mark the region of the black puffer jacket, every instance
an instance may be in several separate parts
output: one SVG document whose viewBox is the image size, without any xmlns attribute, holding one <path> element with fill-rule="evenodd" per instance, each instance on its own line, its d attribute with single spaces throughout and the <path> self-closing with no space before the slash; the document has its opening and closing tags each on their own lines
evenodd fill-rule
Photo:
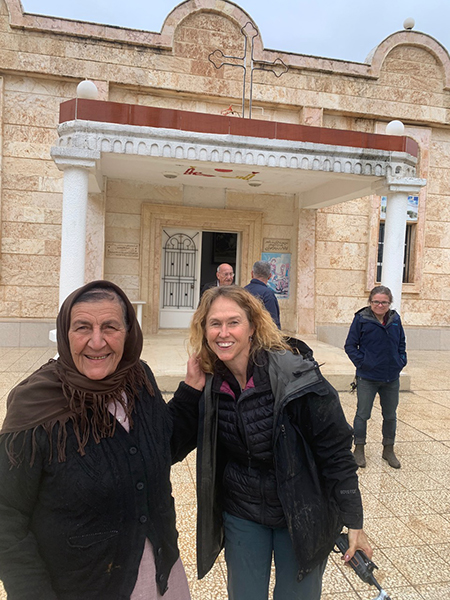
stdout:
<svg viewBox="0 0 450 600">
<path fill-rule="evenodd" d="M 219 451 L 228 457 L 223 478 L 224 499 L 223 504 L 224 510 L 232 515 L 271 527 L 286 527 L 284 513 L 278 496 L 273 451 L 274 398 L 271 388 L 266 365 L 261 364 L 266 356 L 262 356 L 252 368 L 245 390 L 241 391 L 233 375 L 226 369 L 223 374 L 224 380 L 220 375 L 214 378 L 213 390 L 219 396 L 218 437 Z"/>
<path fill-rule="evenodd" d="M 351 452 L 352 430 L 346 421 L 336 392 L 322 376 L 316 362 L 303 360 L 300 356 L 287 353 L 268 353 L 268 372 L 275 400 L 274 410 L 273 450 L 278 493 L 299 564 L 299 580 L 329 555 L 343 524 L 354 529 L 362 528 L 363 515 L 357 476 L 357 467 Z M 223 546 L 223 533 L 222 514 L 224 496 L 222 486 L 226 458 L 218 446 L 218 414 L 219 398 L 212 388 L 212 378 L 209 376 L 200 404 L 200 413 L 197 458 L 198 519 L 197 532 L 198 572 L 200 579 L 209 571 Z"/>
</svg>

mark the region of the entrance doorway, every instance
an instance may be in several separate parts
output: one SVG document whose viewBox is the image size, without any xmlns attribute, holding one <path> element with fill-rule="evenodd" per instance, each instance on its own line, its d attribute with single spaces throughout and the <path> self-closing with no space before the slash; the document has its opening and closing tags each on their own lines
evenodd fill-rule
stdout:
<svg viewBox="0 0 450 600">
<path fill-rule="evenodd" d="M 262 212 L 218 209 L 210 209 L 169 205 L 156 205 L 143 202 L 141 218 L 141 290 L 140 297 L 145 303 L 143 321 L 144 334 L 155 334 L 161 328 L 188 328 L 192 315 L 198 304 L 201 274 L 201 244 L 202 232 L 216 233 L 221 223 L 227 224 L 226 232 L 237 234 L 237 252 L 235 261 L 230 260 L 224 261 L 235 263 L 236 273 L 235 282 L 239 284 L 243 275 L 249 274 L 253 263 L 260 256 L 263 226 Z M 182 310 L 175 305 L 163 307 L 164 262 L 163 255 L 166 251 L 162 249 L 170 236 L 163 234 L 163 229 L 169 233 L 187 233 L 195 243 L 198 269 L 187 285 L 194 286 L 194 307 Z M 205 274 L 205 281 L 214 281 L 215 273 L 213 268 L 212 279 L 207 279 Z M 180 323 L 177 316 L 184 311 L 184 316 Z M 209 257 L 209 262 L 213 262 Z"/>
<path fill-rule="evenodd" d="M 216 270 L 219 265 L 226 262 L 236 269 L 237 242 L 239 234 L 223 232 L 203 232 L 199 230 L 163 227 L 162 234 L 161 272 L 160 317 L 160 328 L 188 328 L 193 314 L 198 306 L 201 288 L 205 283 L 216 281 Z"/>
<path fill-rule="evenodd" d="M 216 272 L 219 265 L 223 263 L 230 264 L 233 268 L 236 280 L 238 237 L 238 233 L 202 231 L 200 289 L 207 283 L 216 281 Z"/>
</svg>

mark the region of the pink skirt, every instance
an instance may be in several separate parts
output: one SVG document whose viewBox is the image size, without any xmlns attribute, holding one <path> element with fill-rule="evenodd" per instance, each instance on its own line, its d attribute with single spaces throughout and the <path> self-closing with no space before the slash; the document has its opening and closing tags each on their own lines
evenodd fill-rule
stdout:
<svg viewBox="0 0 450 600">
<path fill-rule="evenodd" d="M 168 589 L 165 594 L 161 597 L 156 581 L 156 573 L 154 556 L 152 546 L 147 538 L 139 569 L 138 576 L 135 587 L 129 600 L 191 600 L 187 579 L 181 559 L 180 557 L 172 568 L 170 574 L 168 582 Z"/>
</svg>

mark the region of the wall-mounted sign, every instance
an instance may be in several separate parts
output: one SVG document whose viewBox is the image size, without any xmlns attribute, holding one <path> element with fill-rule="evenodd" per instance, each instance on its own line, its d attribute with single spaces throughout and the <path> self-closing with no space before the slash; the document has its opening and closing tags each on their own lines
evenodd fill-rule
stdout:
<svg viewBox="0 0 450 600">
<path fill-rule="evenodd" d="M 125 243 L 106 243 L 106 258 L 128 258 L 139 259 L 139 244 Z"/>
<path fill-rule="evenodd" d="M 263 243 L 263 252 L 267 252 L 272 253 L 272 252 L 279 253 L 290 253 L 290 239 L 278 239 L 264 238 Z"/>
</svg>

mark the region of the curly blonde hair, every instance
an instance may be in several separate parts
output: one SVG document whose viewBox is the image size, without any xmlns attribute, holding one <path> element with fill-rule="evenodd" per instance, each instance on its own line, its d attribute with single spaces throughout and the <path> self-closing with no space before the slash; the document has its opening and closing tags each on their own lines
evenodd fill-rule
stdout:
<svg viewBox="0 0 450 600">
<path fill-rule="evenodd" d="M 199 305 L 193 316 L 190 327 L 189 354 L 196 354 L 199 359 L 202 370 L 208 373 L 214 373 L 215 365 L 218 359 L 216 355 L 207 344 L 206 335 L 206 321 L 212 304 L 217 298 L 222 297 L 232 300 L 244 311 L 251 326 L 254 330 L 251 342 L 250 357 L 254 356 L 259 350 L 292 351 L 292 349 L 286 342 L 283 335 L 274 323 L 270 314 L 264 307 L 263 302 L 242 288 L 233 285 L 231 286 L 219 286 L 211 288 L 204 292 Z"/>
</svg>

